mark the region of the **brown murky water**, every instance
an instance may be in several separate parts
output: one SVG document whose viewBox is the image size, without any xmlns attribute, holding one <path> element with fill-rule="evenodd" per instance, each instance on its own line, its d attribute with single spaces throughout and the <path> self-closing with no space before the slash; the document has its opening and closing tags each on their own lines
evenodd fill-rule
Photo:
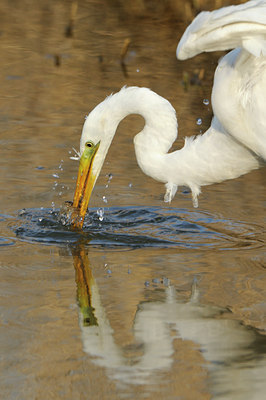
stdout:
<svg viewBox="0 0 266 400">
<path fill-rule="evenodd" d="M 265 168 L 234 180 L 204 188 L 197 211 L 193 208 L 189 192 L 179 192 L 170 206 L 163 204 L 164 187 L 142 174 L 136 163 L 132 139 L 144 124 L 140 117 L 130 116 L 121 123 L 93 195 L 90 216 L 83 235 L 73 234 L 57 220 L 57 211 L 63 201 L 72 199 L 78 164 L 68 158 L 79 145 L 79 138 L 85 115 L 107 95 L 126 85 L 146 86 L 170 100 L 177 111 L 180 130 L 175 148 L 182 146 L 184 136 L 196 134 L 208 127 L 212 113 L 210 105 L 203 104 L 203 99 L 210 99 L 213 73 L 220 54 L 201 55 L 187 62 L 178 62 L 175 57 L 176 45 L 195 9 L 172 2 L 154 2 L 86 1 L 76 7 L 69 1 L 2 1 L 0 5 L 0 66 L 1 220 L 1 390 L 4 399 L 194 399 L 263 399 L 265 395 L 266 354 L 265 251 Z M 122 68 L 120 55 L 127 38 L 131 41 Z M 67 38 L 66 31 L 73 7 L 73 36 Z M 218 1 L 216 5 L 226 5 L 227 1 Z M 197 125 L 197 118 L 202 118 L 202 125 Z"/>
</svg>

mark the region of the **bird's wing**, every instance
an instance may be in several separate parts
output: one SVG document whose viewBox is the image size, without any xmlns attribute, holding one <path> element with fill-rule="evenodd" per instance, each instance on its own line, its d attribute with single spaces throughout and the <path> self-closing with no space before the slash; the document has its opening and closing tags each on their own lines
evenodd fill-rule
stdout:
<svg viewBox="0 0 266 400">
<path fill-rule="evenodd" d="M 182 37 L 178 45 L 176 53 L 178 59 L 186 59 L 194 56 L 202 52 L 206 52 L 222 50 L 227 50 L 239 47 L 242 47 L 255 56 L 266 55 L 266 0 L 253 0 L 244 4 L 226 7 L 210 12 L 201 12 L 188 27 Z"/>
</svg>

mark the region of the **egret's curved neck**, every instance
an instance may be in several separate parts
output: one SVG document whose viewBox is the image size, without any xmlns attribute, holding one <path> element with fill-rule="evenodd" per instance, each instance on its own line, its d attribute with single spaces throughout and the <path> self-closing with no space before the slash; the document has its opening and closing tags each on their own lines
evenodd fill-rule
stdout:
<svg viewBox="0 0 266 400">
<path fill-rule="evenodd" d="M 142 116 L 146 122 L 143 131 L 141 133 L 143 139 L 147 140 L 150 144 L 150 146 L 160 146 L 161 152 L 167 152 L 176 138 L 177 136 L 177 122 L 175 110 L 168 101 L 154 92 L 146 88 L 128 87 L 129 88 L 124 88 L 119 92 L 111 96 L 99 105 L 102 109 L 103 117 L 106 118 L 106 124 L 108 118 L 108 126 L 106 132 L 110 137 L 113 137 L 120 121 L 130 114 L 137 114 Z"/>
<path fill-rule="evenodd" d="M 178 185 L 188 186 L 191 190 L 196 204 L 196 197 L 200 191 L 200 186 L 210 184 L 237 177 L 253 169 L 258 167 L 258 162 L 252 153 L 238 143 L 226 132 L 217 119 L 214 119 L 211 126 L 205 134 L 198 136 L 196 140 L 192 138 L 187 139 L 184 148 L 171 153 L 167 153 L 177 136 L 177 121 L 175 111 L 167 100 L 146 88 L 128 87 L 109 97 L 95 108 L 89 115 L 84 125 L 81 140 L 81 154 L 88 138 L 100 143 L 99 149 L 95 157 L 92 171 L 97 180 L 106 155 L 120 121 L 130 114 L 140 114 L 145 120 L 144 129 L 135 136 L 134 141 L 138 164 L 144 173 L 159 181 L 167 184 L 166 201 L 172 200 Z"/>
<path fill-rule="evenodd" d="M 138 163 L 145 173 L 155 178 L 154 174 L 152 175 L 149 168 L 144 167 L 143 163 L 149 163 L 149 155 L 160 154 L 162 155 L 167 153 L 177 136 L 177 122 L 175 110 L 168 101 L 154 92 L 146 88 L 132 87 L 123 88 L 117 93 L 108 97 L 96 107 L 92 111 L 88 116 L 84 124 L 81 138 L 80 153 L 82 154 L 84 150 L 86 141 L 89 139 L 96 142 L 100 141 L 100 146 L 95 158 L 94 165 L 94 176 L 98 176 L 109 148 L 119 124 L 125 117 L 131 114 L 139 114 L 144 118 L 145 122 L 144 129 L 136 136 L 134 141 Z"/>
</svg>

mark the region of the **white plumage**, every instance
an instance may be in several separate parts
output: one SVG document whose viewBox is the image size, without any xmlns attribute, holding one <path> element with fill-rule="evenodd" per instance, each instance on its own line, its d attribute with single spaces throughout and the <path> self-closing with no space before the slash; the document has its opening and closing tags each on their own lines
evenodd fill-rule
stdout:
<svg viewBox="0 0 266 400">
<path fill-rule="evenodd" d="M 192 57 L 202 52 L 207 52 L 232 49 L 240 47 L 256 57 L 266 54 L 266 0 L 253 0 L 240 5 L 226 7 L 210 12 L 202 12 L 197 16 L 186 30 L 179 43 L 177 49 L 177 58 L 184 60 Z"/>
<path fill-rule="evenodd" d="M 100 144 L 92 166 L 92 175 L 97 179 L 119 122 L 129 114 L 141 114 L 145 120 L 144 129 L 134 137 L 134 141 L 137 160 L 143 172 L 155 179 L 166 184 L 165 201 L 171 201 L 179 185 L 186 186 L 191 189 L 194 207 L 198 205 L 197 199 L 201 186 L 212 184 L 237 177 L 259 167 L 262 160 L 266 160 L 266 0 L 257 0 L 211 12 L 204 12 L 198 15 L 185 32 L 177 48 L 177 58 L 184 59 L 193 56 L 203 51 L 224 50 L 237 47 L 220 60 L 215 75 L 212 96 L 214 116 L 210 127 L 205 133 L 194 138 L 186 138 L 184 148 L 171 153 L 167 153 L 177 137 L 177 122 L 174 109 L 168 101 L 146 88 L 128 87 L 109 97 L 97 106 L 88 116 L 83 127 L 80 150 L 82 155 L 87 141 Z"/>
<path fill-rule="evenodd" d="M 205 51 L 226 50 L 232 48 L 236 48 L 221 59 L 215 73 L 212 95 L 212 103 L 214 114 L 220 121 L 227 133 L 236 139 L 266 161 L 266 115 L 265 111 L 266 103 L 266 0 L 254 0 L 238 6 L 227 7 L 211 12 L 203 12 L 199 14 L 185 32 L 177 48 L 177 58 L 185 59 Z"/>
</svg>

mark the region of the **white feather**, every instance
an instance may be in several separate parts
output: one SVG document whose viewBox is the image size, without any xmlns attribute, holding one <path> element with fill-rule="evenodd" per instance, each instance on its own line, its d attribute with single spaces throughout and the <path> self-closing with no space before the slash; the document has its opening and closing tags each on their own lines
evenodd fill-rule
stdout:
<svg viewBox="0 0 266 400">
<path fill-rule="evenodd" d="M 179 43 L 177 49 L 177 58 L 183 60 L 194 56 L 202 52 L 207 52 L 221 50 L 227 50 L 239 47 L 244 48 L 252 54 L 256 56 L 265 55 L 266 45 L 266 0 L 254 0 L 241 5 L 225 7 L 211 12 L 203 12 L 198 15 L 186 30 Z"/>
<path fill-rule="evenodd" d="M 82 154 L 86 141 L 91 140 L 100 145 L 93 164 L 93 174 L 98 177 L 106 155 L 120 121 L 130 114 L 141 114 L 145 120 L 144 129 L 134 137 L 134 141 L 137 160 L 142 171 L 153 178 L 166 184 L 165 201 L 171 201 L 180 185 L 190 187 L 194 206 L 199 205 L 197 200 L 201 186 L 234 178 L 260 167 L 262 159 L 266 160 L 266 39 L 266 0 L 254 0 L 238 6 L 232 6 L 208 13 L 201 13 L 186 30 L 177 48 L 177 54 L 180 59 L 190 57 L 202 51 L 222 50 L 240 46 L 228 54 L 220 61 L 215 74 L 212 96 L 214 115 L 210 128 L 202 135 L 192 138 L 186 138 L 184 147 L 180 150 L 171 153 L 167 153 L 177 137 L 177 121 L 175 111 L 168 101 L 147 88 L 125 87 L 115 94 L 108 97 L 89 114 L 84 124 L 81 140 L 80 154 Z"/>
</svg>

